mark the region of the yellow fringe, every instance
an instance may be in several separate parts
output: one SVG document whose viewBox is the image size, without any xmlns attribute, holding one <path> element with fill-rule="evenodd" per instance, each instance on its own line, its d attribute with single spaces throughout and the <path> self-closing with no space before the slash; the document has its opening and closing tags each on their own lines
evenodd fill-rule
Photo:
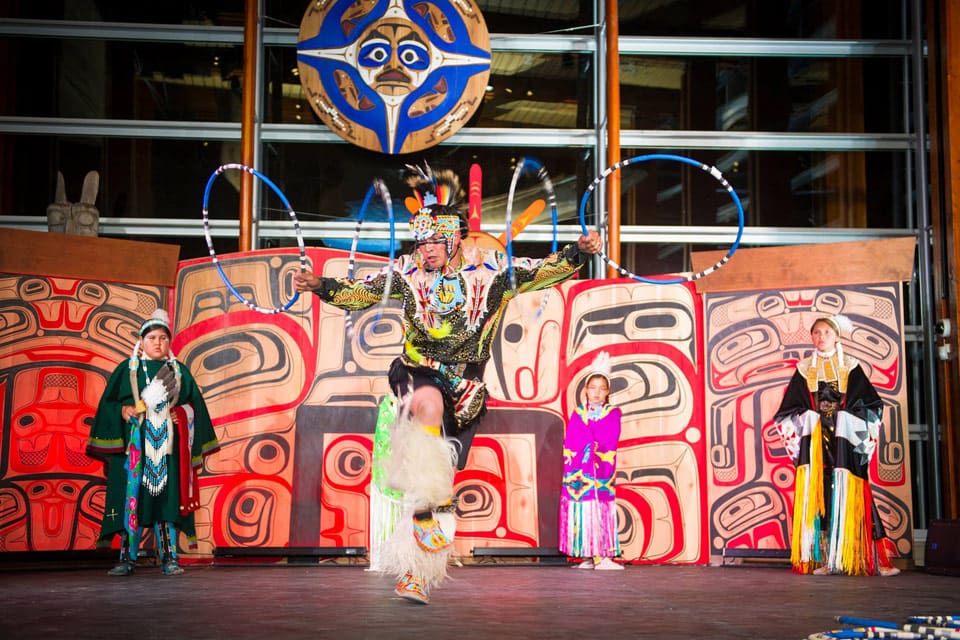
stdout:
<svg viewBox="0 0 960 640">
<path fill-rule="evenodd" d="M 810 465 L 802 465 L 797 468 L 794 497 L 794 517 L 792 531 L 791 564 L 798 573 L 809 573 L 826 559 L 819 553 L 821 544 L 820 526 L 817 521 L 825 515 L 824 503 L 822 445 L 822 429 L 818 420 L 810 439 Z"/>
<path fill-rule="evenodd" d="M 872 553 L 870 533 L 864 525 L 866 508 L 864 490 L 864 480 L 851 473 L 844 471 L 836 474 L 836 485 L 844 484 L 843 488 L 845 500 L 839 505 L 843 510 L 842 528 L 840 539 L 842 550 L 842 556 L 841 568 L 844 573 L 851 575 L 867 575 L 867 555 Z"/>
<path fill-rule="evenodd" d="M 822 449 L 822 429 L 818 420 L 811 435 L 810 464 L 797 467 L 791 551 L 791 564 L 796 572 L 805 574 L 826 563 L 832 571 L 852 575 L 868 575 L 868 559 L 873 552 L 871 533 L 864 524 L 866 514 L 865 481 L 845 469 L 836 469 L 831 480 L 834 484 L 831 523 L 825 523 L 824 484 Z M 823 538 L 829 529 L 829 537 Z"/>
<path fill-rule="evenodd" d="M 807 477 L 808 465 L 798 466 L 795 487 L 795 498 L 793 524 L 792 530 L 791 561 L 791 565 L 797 569 L 800 573 L 807 573 L 803 570 L 802 551 L 803 530 L 805 519 L 805 515 L 806 491 L 802 490 L 805 485 Z"/>
<path fill-rule="evenodd" d="M 811 435 L 810 470 L 810 482 L 814 492 L 814 497 L 815 503 L 813 506 L 816 512 L 810 514 L 808 522 L 813 525 L 814 516 L 818 515 L 821 516 L 825 514 L 824 503 L 823 453 L 822 432 L 821 422 L 818 420 Z"/>
</svg>

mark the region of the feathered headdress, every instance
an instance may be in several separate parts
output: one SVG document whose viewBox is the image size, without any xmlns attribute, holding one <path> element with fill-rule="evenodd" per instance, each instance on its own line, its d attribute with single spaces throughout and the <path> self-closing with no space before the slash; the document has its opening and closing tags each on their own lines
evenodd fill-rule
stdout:
<svg viewBox="0 0 960 640">
<path fill-rule="evenodd" d="M 609 385 L 611 380 L 611 358 L 608 352 L 604 351 L 599 352 L 590 366 L 587 375 L 587 379 L 597 375 L 604 377 Z"/>
<path fill-rule="evenodd" d="M 451 170 L 441 170 L 434 172 L 425 161 L 423 167 L 412 165 L 406 165 L 407 172 L 405 179 L 407 185 L 413 189 L 416 198 L 419 202 L 419 209 L 436 205 L 457 211 L 462 207 L 464 195 L 459 178 L 456 173 Z"/>
<path fill-rule="evenodd" d="M 847 336 L 853 331 L 854 327 L 853 323 L 847 316 L 840 314 L 835 314 L 832 318 L 837 329 L 838 336 Z"/>
<path fill-rule="evenodd" d="M 464 193 L 457 175 L 450 170 L 433 171 L 425 162 L 423 166 L 407 165 L 406 183 L 413 189 L 416 206 L 410 218 L 410 227 L 416 241 L 424 240 L 440 232 L 450 243 L 456 230 L 461 230 L 461 237 L 465 237 L 467 232 L 466 215 L 463 206 Z"/>
</svg>

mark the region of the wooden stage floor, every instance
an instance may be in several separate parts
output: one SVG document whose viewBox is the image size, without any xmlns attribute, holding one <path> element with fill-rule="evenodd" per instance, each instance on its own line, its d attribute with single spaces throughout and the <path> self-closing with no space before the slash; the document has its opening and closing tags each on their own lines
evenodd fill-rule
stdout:
<svg viewBox="0 0 960 640">
<path fill-rule="evenodd" d="M 629 566 L 622 572 L 583 571 L 555 565 L 477 564 L 451 568 L 451 579 L 433 592 L 430 606 L 411 604 L 392 595 L 393 580 L 353 564 L 254 566 L 192 566 L 180 577 L 164 577 L 156 567 L 141 567 L 128 578 L 107 577 L 103 568 L 25 570 L 17 568 L 0 571 L 0 638 L 24 640 L 114 639 L 119 638 L 269 640 L 332 638 L 339 640 L 412 638 L 436 640 L 575 638 L 615 639 L 640 638 L 797 639 L 839 627 L 835 615 L 857 616 L 905 623 L 910 615 L 960 615 L 960 578 L 909 570 L 890 578 L 817 577 L 792 575 L 785 566 Z"/>
</svg>

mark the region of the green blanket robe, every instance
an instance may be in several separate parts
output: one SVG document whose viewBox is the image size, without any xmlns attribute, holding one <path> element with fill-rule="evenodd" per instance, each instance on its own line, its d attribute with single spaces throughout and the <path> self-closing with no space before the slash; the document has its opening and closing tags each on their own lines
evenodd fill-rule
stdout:
<svg viewBox="0 0 960 640">
<path fill-rule="evenodd" d="M 125 466 L 131 426 L 122 419 L 121 406 L 135 404 L 131 383 L 129 363 L 125 361 L 113 371 L 98 406 L 88 443 L 89 453 L 105 460 L 106 492 L 101 532 L 98 545 L 109 546 L 115 534 L 123 532 L 127 477 Z M 190 447 L 190 469 L 182 469 L 177 460 L 181 435 L 187 432 L 184 428 L 175 428 L 172 454 L 166 457 L 167 482 L 159 495 L 153 496 L 144 485 L 140 487 L 137 514 L 139 526 L 145 529 L 158 522 L 171 522 L 186 535 L 191 546 L 195 546 L 196 536 L 193 511 L 184 513 L 181 509 L 180 484 L 183 476 L 201 467 L 203 458 L 217 450 L 219 445 L 207 408 L 196 382 L 187 369 L 180 364 L 181 384 L 176 406 L 191 405 L 194 414 L 192 443 Z M 137 382 L 140 392 L 147 385 L 147 374 L 152 380 L 165 362 L 157 360 L 144 359 L 137 369 Z M 141 429 L 140 450 L 145 451 L 146 427 Z"/>
</svg>

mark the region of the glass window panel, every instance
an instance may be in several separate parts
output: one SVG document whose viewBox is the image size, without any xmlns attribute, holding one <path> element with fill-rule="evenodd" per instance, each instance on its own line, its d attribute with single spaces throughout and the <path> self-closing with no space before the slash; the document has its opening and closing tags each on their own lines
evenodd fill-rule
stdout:
<svg viewBox="0 0 960 640">
<path fill-rule="evenodd" d="M 78 202 L 84 176 L 90 171 L 99 171 L 100 180 L 96 206 L 102 218 L 196 219 L 195 234 L 182 237 L 166 236 L 155 240 L 183 246 L 182 258 L 206 255 L 201 222 L 202 198 L 205 184 L 214 169 L 224 162 L 239 160 L 239 144 L 199 141 L 5 135 L 0 137 L 0 155 L 18 158 L 1 177 L 0 191 L 5 194 L 0 211 L 3 215 L 35 216 L 45 220 L 46 208 L 54 199 L 57 171 L 64 173 L 67 201 Z M 238 219 L 239 195 L 233 190 L 218 191 L 218 201 L 211 204 L 211 216 Z M 218 251 L 237 251 L 237 240 L 218 239 Z M 148 235 L 129 239 L 151 239 Z M 222 177 L 218 182 L 229 182 Z"/>
<path fill-rule="evenodd" d="M 800 0 L 792 2 L 756 0 L 619 0 L 618 7 L 620 34 L 626 36 L 707 37 L 719 36 L 736 37 L 840 39 L 862 38 L 867 39 L 898 39 L 903 37 L 906 11 L 903 0 L 879 0 L 868 2 L 846 2 L 842 0 Z"/>
<path fill-rule="evenodd" d="M 0 76 L 6 96 L 0 103 L 1 114 L 34 117 L 91 118 L 239 122 L 241 98 L 242 47 L 218 44 L 101 41 L 90 39 L 11 38 L 8 42 L 11 62 Z"/>
<path fill-rule="evenodd" d="M 619 0 L 618 5 L 620 34 L 627 36 L 715 36 L 781 38 L 830 38 L 900 39 L 909 24 L 903 0 L 878 0 L 866 2 L 803 0 L 796 2 L 774 2 L 764 0 Z M 243 26 L 243 3 L 224 0 L 207 0 L 199 2 L 108 3 L 104 2 L 30 2 L 6 3 L 0 14 L 9 17 L 41 19 L 230 26 Z M 600 0 L 478 0 L 490 33 L 544 33 L 564 30 L 589 34 L 594 23 L 594 11 Z M 264 24 L 268 27 L 299 27 L 309 3 L 305 0 L 267 0 L 264 4 Z"/>
<path fill-rule="evenodd" d="M 408 158 L 392 157 L 344 144 L 321 145 L 296 143 L 271 144 L 271 153 L 265 160 L 265 174 L 282 178 L 285 192 L 301 221 L 354 220 L 367 190 L 375 178 L 383 179 L 391 194 L 399 231 L 404 239 L 408 236 L 405 225 L 410 216 L 402 202 L 412 193 L 402 180 L 405 163 L 426 164 L 435 169 L 450 169 L 456 172 L 466 193 L 468 189 L 470 166 L 478 164 L 482 172 L 483 223 L 494 225 L 496 236 L 503 232 L 507 198 L 516 165 L 524 156 L 535 159 L 545 166 L 553 183 L 558 205 L 559 224 L 577 224 L 579 197 L 593 178 L 591 150 L 566 147 L 527 150 L 526 154 L 513 147 L 486 147 L 442 146 L 429 149 Z M 514 219 L 537 201 L 547 199 L 537 177 L 525 175 L 518 181 L 512 212 Z M 517 255 L 541 256 L 550 250 L 550 241 L 527 241 L 520 233 L 517 237 Z M 365 219 L 386 220 L 380 205 L 373 202 Z M 530 223 L 551 225 L 550 207 L 544 206 L 543 211 Z M 278 208 L 263 212 L 266 219 L 283 220 L 287 214 Z"/>
<path fill-rule="evenodd" d="M 466 126 L 521 128 L 589 128 L 593 127 L 591 115 L 593 102 L 592 55 L 574 52 L 556 53 L 524 52 L 492 52 L 490 83 L 484 101 Z M 265 59 L 267 91 L 265 98 L 265 121 L 273 123 L 323 123 L 314 113 L 301 86 L 297 70 L 296 49 L 288 47 L 268 47 Z"/>
<path fill-rule="evenodd" d="M 479 6 L 491 33 L 545 33 L 559 31 L 574 31 L 580 33 L 589 33 L 594 21 L 594 5 L 599 3 L 581 0 L 526 0 L 521 2 L 516 0 L 477 0 Z"/>
<path fill-rule="evenodd" d="M 904 152 L 717 151 L 710 149 L 676 153 L 718 168 L 740 197 L 745 210 L 745 223 L 749 226 L 792 228 L 908 228 L 908 190 L 906 186 L 908 155 Z M 621 225 L 737 227 L 737 210 L 731 198 L 719 182 L 696 167 L 667 160 L 650 160 L 621 169 Z M 655 244 L 622 245 L 623 266 L 640 275 L 688 271 L 690 251 L 728 249 L 730 244 Z M 624 157 L 644 156 L 651 152 L 643 150 L 624 150 Z"/>
<path fill-rule="evenodd" d="M 902 100 L 890 98 L 902 94 L 904 62 L 895 58 L 858 59 L 792 58 L 700 58 L 621 56 L 621 122 L 624 129 L 846 133 L 899 133 L 905 130 Z"/>
<path fill-rule="evenodd" d="M 593 23 L 593 2 L 589 0 L 525 0 L 521 2 L 514 0 L 478 0 L 477 4 L 482 11 L 489 33 L 540 33 L 573 28 L 579 32 L 589 32 Z M 268 17 L 267 26 L 276 26 L 287 25 L 299 27 L 309 3 L 304 0 L 266 0 L 265 5 L 265 13 Z"/>
<path fill-rule="evenodd" d="M 517 53 L 495 52 L 492 59 L 490 80 L 486 98 L 473 124 L 477 126 L 505 127 L 592 128 L 592 110 L 593 100 L 592 55 L 571 52 L 563 53 L 541 53 L 531 52 Z"/>
<path fill-rule="evenodd" d="M 40 2 L 8 2 L 0 6 L 0 16 L 31 19 L 92 21 L 169 24 L 236 26 L 243 24 L 243 2 L 223 0 L 205 0 L 185 2 L 98 2 L 67 0 L 59 1 L 46 1 Z M 308 6 L 302 1 L 304 9 Z"/>
<path fill-rule="evenodd" d="M 300 80 L 295 47 L 275 47 L 266 47 L 263 63 L 265 86 L 263 113 L 265 122 L 290 124 L 313 123 L 323 126 L 323 121 L 314 113 Z"/>
</svg>

